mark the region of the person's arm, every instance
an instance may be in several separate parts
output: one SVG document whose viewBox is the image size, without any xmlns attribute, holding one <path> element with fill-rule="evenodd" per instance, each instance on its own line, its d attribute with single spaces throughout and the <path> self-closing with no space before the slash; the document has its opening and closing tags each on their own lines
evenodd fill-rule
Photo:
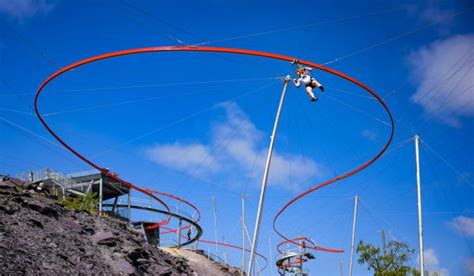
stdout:
<svg viewBox="0 0 474 276">
<path fill-rule="evenodd" d="M 301 78 L 297 79 L 299 80 L 293 79 L 292 80 L 292 81 L 295 86 L 295 87 L 299 88 L 301 85 Z"/>
</svg>

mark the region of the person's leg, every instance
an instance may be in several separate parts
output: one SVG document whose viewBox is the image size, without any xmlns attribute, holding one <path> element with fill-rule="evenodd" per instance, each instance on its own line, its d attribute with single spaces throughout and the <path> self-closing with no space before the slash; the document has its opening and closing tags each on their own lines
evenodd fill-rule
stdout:
<svg viewBox="0 0 474 276">
<path fill-rule="evenodd" d="M 318 87 L 323 93 L 324 89 L 323 86 L 314 78 L 312 78 L 311 81 L 313 86 L 316 87 Z"/>
<path fill-rule="evenodd" d="M 305 88 L 307 94 L 310 96 L 311 100 L 312 101 L 316 101 L 317 99 L 317 98 L 314 94 L 312 90 L 314 89 L 310 86 L 306 86 L 306 90 Z"/>
</svg>

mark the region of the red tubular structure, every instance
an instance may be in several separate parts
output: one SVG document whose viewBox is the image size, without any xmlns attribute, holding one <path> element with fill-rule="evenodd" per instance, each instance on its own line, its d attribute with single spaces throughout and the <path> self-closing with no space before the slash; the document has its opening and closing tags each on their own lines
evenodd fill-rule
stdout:
<svg viewBox="0 0 474 276">
<path fill-rule="evenodd" d="M 235 249 L 242 250 L 243 248 L 238 246 L 226 243 L 212 241 L 199 239 L 198 242 L 200 243 L 204 243 L 217 245 L 221 246 Z M 265 266 L 259 270 L 261 271 L 265 270 L 268 266 L 268 262 L 267 258 L 263 255 L 257 252 L 254 254 L 261 258 L 265 261 Z M 249 253 L 252 251 L 249 249 L 243 249 L 247 252 Z M 180 236 L 184 237 L 186 236 L 182 235 Z M 167 229 L 170 230 L 174 230 L 172 229 Z"/>
<path fill-rule="evenodd" d="M 294 238 L 290 240 L 289 241 L 285 240 L 281 242 L 277 245 L 277 250 L 279 254 L 284 254 L 284 251 L 279 248 L 282 246 L 282 245 L 290 243 L 295 244 L 295 243 L 300 246 L 304 245 L 301 243 L 303 242 L 307 243 L 305 247 L 309 247 L 307 245 L 308 243 L 315 247 L 316 245 L 314 242 L 306 237 L 300 237 L 298 238 Z"/>
<path fill-rule="evenodd" d="M 176 196 L 155 190 L 147 190 L 148 192 L 157 194 L 170 198 L 177 200 L 177 201 L 185 204 L 192 208 L 196 213 L 198 217 L 194 220 L 195 224 L 199 222 L 201 218 L 201 214 L 197 207 L 188 201 Z M 178 228 L 176 229 L 168 229 L 167 231 L 161 232 L 159 233 L 162 234 L 175 233 L 180 229 Z M 181 230 L 189 229 L 192 225 L 187 225 L 183 227 L 181 227 Z"/>
<path fill-rule="evenodd" d="M 164 202 L 146 190 L 130 183 L 118 177 L 113 175 L 107 170 L 101 167 L 76 151 L 58 136 L 48 125 L 38 110 L 38 100 L 40 95 L 47 84 L 62 74 L 70 70 L 81 66 L 90 63 L 105 59 L 128 55 L 155 52 L 178 52 L 182 51 L 201 52 L 210 52 L 248 55 L 281 60 L 291 62 L 295 58 L 288 56 L 251 50 L 229 48 L 217 47 L 179 46 L 162 46 L 160 47 L 150 47 L 125 50 L 108 53 L 88 58 L 69 65 L 49 76 L 41 85 L 38 89 L 35 96 L 34 103 L 35 111 L 37 116 L 43 125 L 53 137 L 72 153 L 89 165 L 115 180 L 133 189 L 135 189 L 155 199 L 168 210 L 170 209 Z M 362 88 L 375 98 L 382 106 L 388 114 L 391 124 L 391 131 L 386 143 L 378 153 L 374 157 L 358 167 L 335 178 L 322 183 L 302 193 L 287 203 L 276 215 L 273 222 L 273 226 L 278 235 L 287 241 L 297 245 L 297 242 L 292 241 L 277 230 L 275 226 L 277 220 L 281 215 L 291 204 L 305 196 L 319 189 L 351 176 L 365 169 L 379 159 L 389 146 L 393 138 L 394 132 L 394 124 L 392 115 L 389 109 L 380 96 L 367 86 L 361 82 L 345 74 L 330 68 L 309 61 L 299 60 L 300 63 L 333 74 L 346 80 Z M 314 246 L 309 246 L 310 249 L 332 252 L 341 252 L 343 251 Z M 161 224 L 165 224 L 169 222 L 169 218 L 150 227 L 156 228 Z"/>
</svg>

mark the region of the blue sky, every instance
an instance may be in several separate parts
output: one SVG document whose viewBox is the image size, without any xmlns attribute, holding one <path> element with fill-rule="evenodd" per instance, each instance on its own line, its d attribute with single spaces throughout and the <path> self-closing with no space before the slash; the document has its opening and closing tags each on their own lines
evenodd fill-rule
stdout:
<svg viewBox="0 0 474 276">
<path fill-rule="evenodd" d="M 473 275 L 474 265 L 473 136 L 474 127 L 473 12 L 468 2 L 426 1 L 403 2 L 371 1 L 365 3 L 316 1 L 192 1 L 158 3 L 151 1 L 0 1 L 0 172 L 14 174 L 46 167 L 67 173 L 91 169 L 69 153 L 45 140 L 53 140 L 31 113 L 34 92 L 43 80 L 59 68 L 81 59 L 116 50 L 152 46 L 194 44 L 250 49 L 289 55 L 325 64 L 359 79 L 385 98 L 396 119 L 396 134 L 389 153 L 364 172 L 314 193 L 293 205 L 277 224 L 289 236 L 307 235 L 320 245 L 347 250 L 344 254 L 316 253 L 316 259 L 306 266 L 313 274 L 338 275 L 340 261 L 347 275 L 354 195 L 361 197 L 356 239 L 379 244 L 382 229 L 390 239 L 402 240 L 417 249 L 416 186 L 413 135 L 418 133 L 425 143 L 421 146 L 425 243 L 425 261 L 429 269 L 440 271 L 445 275 Z M 136 184 L 178 195 L 196 204 L 203 214 L 204 239 L 215 239 L 211 197 L 216 196 L 219 241 L 241 244 L 240 196 L 246 194 L 248 230 L 252 232 L 265 156 L 282 85 L 276 78 L 294 73 L 289 63 L 253 57 L 200 53 L 152 53 L 108 60 L 88 65 L 64 75 L 49 86 L 41 100 L 40 108 L 53 128 L 80 152 Z M 383 109 L 360 89 L 327 73 L 314 73 L 327 90 L 314 105 L 303 91 L 290 86 L 283 111 L 265 205 L 259 250 L 274 262 L 276 243 L 280 241 L 271 228 L 273 217 L 283 204 L 305 189 L 357 166 L 377 152 L 389 133 Z M 229 251 L 230 262 L 237 267 L 240 263 L 240 251 Z M 355 275 L 368 275 L 366 268 L 355 263 Z M 414 255 L 412 265 L 417 265 Z"/>
</svg>

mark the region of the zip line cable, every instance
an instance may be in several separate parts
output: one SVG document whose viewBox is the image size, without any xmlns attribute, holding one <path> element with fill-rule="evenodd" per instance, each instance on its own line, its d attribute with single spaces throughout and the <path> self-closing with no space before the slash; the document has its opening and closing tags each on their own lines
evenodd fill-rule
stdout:
<svg viewBox="0 0 474 276">
<path fill-rule="evenodd" d="M 366 201 L 361 200 L 359 196 L 359 203 L 362 203 L 361 206 L 364 206 L 366 210 L 367 210 L 369 215 L 373 214 L 378 216 L 380 220 L 386 224 L 389 227 L 400 235 L 404 240 L 408 242 L 412 242 L 412 240 L 402 233 L 387 220 L 380 215 L 374 210 L 368 206 L 365 202 Z"/>
<path fill-rule="evenodd" d="M 399 34 L 382 41 L 361 49 L 355 51 L 341 56 L 328 61 L 321 65 L 326 65 L 334 63 L 351 57 L 367 51 L 387 44 L 389 43 L 405 37 L 413 34 L 428 28 L 439 24 L 449 19 L 451 19 L 469 12 L 473 10 L 473 7 L 465 10 L 457 13 L 450 16 L 422 26 L 413 29 Z"/>
<path fill-rule="evenodd" d="M 383 97 L 382 98 L 384 101 L 387 100 L 393 96 L 397 93 L 400 92 L 401 88 L 405 87 L 406 85 L 410 83 L 410 80 L 405 80 L 400 86 L 396 87 L 391 90 Z M 464 58 L 462 57 L 452 66 L 451 67 L 446 73 L 450 72 L 455 66 L 460 61 Z M 465 56 L 469 51 L 469 50 L 463 55 Z M 439 82 L 440 83 L 441 83 L 445 80 L 444 79 Z M 446 79 L 448 79 L 447 77 Z M 434 87 L 433 89 L 435 89 Z"/>
<path fill-rule="evenodd" d="M 370 114 L 362 110 L 356 108 L 351 105 L 344 102 L 326 94 L 325 93 L 325 97 L 327 97 L 332 100 L 340 104 L 349 108 L 354 111 L 364 115 L 386 126 L 390 127 L 391 125 L 391 124 Z"/>
<path fill-rule="evenodd" d="M 430 110 L 430 114 L 438 114 L 438 111 L 445 107 L 454 100 L 463 95 L 469 91 L 474 87 L 474 85 L 471 85 L 456 95 L 452 97 L 446 101 L 440 103 L 440 104 L 435 110 L 431 111 Z M 450 117 L 451 116 L 463 109 L 465 106 L 471 105 L 472 101 L 466 101 L 466 102 L 461 108 L 455 109 L 450 113 Z M 415 127 L 415 124 L 424 119 L 425 118 L 421 117 L 417 119 L 410 122 L 410 127 Z M 402 132 L 400 135 L 406 134 L 410 129 L 406 128 L 404 129 L 407 131 Z M 465 75 L 456 85 L 455 87 L 457 87 L 462 81 L 465 77 Z M 403 119 L 407 117 L 405 116 L 406 117 L 401 117 L 399 118 L 399 122 Z M 426 122 L 421 125 L 422 126 L 427 123 Z M 449 118 L 446 115 L 445 118 Z M 420 128 L 420 126 L 417 127 Z"/>
<path fill-rule="evenodd" d="M 446 84 L 464 68 L 474 61 L 471 59 L 473 55 L 472 55 L 452 73 L 445 77 L 436 84 L 426 91 L 418 100 L 422 101 L 430 94 L 446 85 Z M 405 129 L 399 136 L 407 133 L 407 131 L 412 131 L 407 127 L 401 127 L 400 123 L 408 116 L 406 111 L 408 107 L 404 107 L 400 113 L 402 114 L 397 120 L 397 125 L 400 127 Z M 445 75 L 456 68 L 456 67 L 463 59 L 474 47 L 472 47 L 461 56 L 461 58 L 456 61 L 445 74 Z M 410 124 L 413 128 L 416 122 L 420 121 L 423 118 L 420 118 L 411 122 Z"/>
<path fill-rule="evenodd" d="M 445 77 L 435 84 L 422 95 L 418 100 L 420 102 L 424 100 L 427 96 L 443 87 L 452 79 L 463 69 L 471 64 L 474 60 L 473 58 L 474 54 L 472 54 L 466 59 L 465 60 L 465 56 L 474 49 L 474 46 L 469 49 L 449 68 L 447 72 L 443 74 Z M 461 61 L 464 61 L 454 72 L 448 75 L 448 73 L 455 69 L 456 67 Z"/>
<path fill-rule="evenodd" d="M 23 111 L 12 109 L 0 107 L 0 110 L 3 111 L 15 113 L 25 115 L 35 116 L 35 114 L 30 112 Z"/>
<path fill-rule="evenodd" d="M 3 117 L 0 117 L 0 120 L 9 125 L 14 127 L 15 128 L 23 131 L 24 132 L 29 134 L 50 145 L 52 145 L 58 148 L 62 149 L 62 148 L 59 144 L 40 135 L 26 128 L 7 119 Z"/>
<path fill-rule="evenodd" d="M 54 146 L 62 150 L 64 150 L 61 146 L 53 141 L 46 138 L 24 127 L 9 120 L 5 118 L 0 116 L 0 121 L 4 122 L 6 125 L 15 130 L 21 130 L 23 134 L 27 134 L 33 137 L 38 138 L 35 140 L 43 142 L 46 146 L 49 146 L 49 149 L 56 153 L 62 157 L 72 162 L 72 163 L 79 164 L 80 167 L 85 168 L 85 166 L 81 163 L 74 159 L 73 159 L 66 155 L 63 155 L 61 151 L 56 151 L 55 148 L 54 148 L 50 146 Z"/>
<path fill-rule="evenodd" d="M 112 107 L 130 104 L 135 103 L 153 101 L 155 100 L 167 98 L 179 96 L 186 96 L 204 93 L 212 91 L 192 91 L 194 92 L 180 93 L 181 94 L 164 95 L 152 97 L 141 98 L 130 100 L 105 104 L 73 109 L 68 109 L 54 112 L 46 113 L 42 116 L 44 117 L 58 115 L 68 113 L 72 113 L 85 111 L 89 111 L 103 108 Z M 220 91 L 220 89 L 217 91 L 213 91 L 214 93 Z"/>
<path fill-rule="evenodd" d="M 350 20 L 357 19 L 369 16 L 378 15 L 389 13 L 403 9 L 404 8 L 396 8 L 392 9 L 366 13 L 354 16 L 344 17 L 320 21 L 313 22 L 305 24 L 293 26 L 271 30 L 252 33 L 226 38 L 203 42 L 191 45 L 192 46 L 200 46 L 218 43 L 221 42 L 226 42 L 245 38 L 254 37 L 276 33 L 281 32 L 289 31 L 303 28 L 325 24 L 341 22 Z"/>
<path fill-rule="evenodd" d="M 221 139 L 215 147 L 213 147 L 212 151 L 202 159 L 199 163 L 189 174 L 192 175 L 199 170 L 203 171 L 204 170 L 210 167 L 213 162 L 217 159 L 222 152 L 236 136 L 240 127 L 245 120 L 246 119 L 241 119 L 234 127 L 228 135 L 223 139 Z M 180 188 L 189 183 L 190 178 L 189 177 L 183 181 L 185 184 L 180 185 L 177 192 L 181 192 Z M 211 160 L 205 167 L 205 164 L 209 159 Z"/>
<path fill-rule="evenodd" d="M 467 236 L 464 230 L 460 227 L 455 227 L 460 233 L 467 247 L 471 254 L 472 255 L 474 255 L 474 252 L 467 238 Z M 454 210 L 452 202 L 447 195 L 443 189 L 439 185 L 435 185 L 435 187 L 438 187 L 441 192 L 442 196 L 443 194 L 444 199 L 451 211 L 455 211 Z M 442 179 L 438 173 L 439 172 L 435 169 L 431 170 L 435 176 L 436 179 Z M 434 167 L 431 160 L 427 157 L 428 163 L 430 166 Z M 424 141 L 423 143 L 422 141 L 422 145 L 426 146 L 427 148 L 431 150 Z M 437 180 L 433 182 L 437 184 Z M 438 154 L 437 157 L 439 158 Z M 455 195 L 454 193 L 451 194 Z"/>
<path fill-rule="evenodd" d="M 42 49 L 35 45 L 32 41 L 28 39 L 8 24 L 5 20 L 0 17 L 0 23 L 2 24 L 14 34 L 20 40 L 24 43 L 31 49 L 35 51 L 43 58 L 53 67 L 56 69 L 61 69 L 61 66 Z"/>
<path fill-rule="evenodd" d="M 51 93 L 62 94 L 66 94 L 80 92 L 105 91 L 108 90 L 121 90 L 137 88 L 153 88 L 157 87 L 180 86 L 194 85 L 209 84 L 228 83 L 239 82 L 247 82 L 269 80 L 274 80 L 281 79 L 281 77 L 265 77 L 261 78 L 251 78 L 237 79 L 215 80 L 202 81 L 190 82 L 176 82 L 164 83 L 148 84 L 138 85 L 116 86 L 98 87 L 61 90 L 52 91 Z M 17 95 L 33 95 L 36 93 L 23 93 Z"/>
<path fill-rule="evenodd" d="M 155 20 L 156 21 L 166 25 L 169 27 L 176 29 L 192 37 L 197 37 L 194 34 L 179 26 L 173 24 L 143 9 L 131 4 L 124 0 L 119 1 L 124 5 L 131 9 L 148 17 Z M 188 45 L 188 44 L 177 38 L 169 34 L 167 36 L 180 44 L 184 45 Z"/>
<path fill-rule="evenodd" d="M 434 85 L 429 89 L 421 96 L 420 100 L 422 100 L 431 93 L 442 87 L 448 83 L 445 81 L 452 79 L 459 71 L 473 61 L 470 61 L 473 55 L 471 55 L 457 70 L 456 67 L 474 48 L 474 46 L 463 53 L 460 58 L 456 60 L 456 62 L 452 64 L 450 68 L 442 75 L 451 74 L 446 76 Z M 407 106 L 399 112 L 401 115 L 397 120 L 397 124 L 398 128 L 405 130 L 397 136 L 402 136 L 411 130 L 407 127 L 403 127 L 400 123 L 407 115 Z M 383 99 L 387 99 L 393 96 L 397 92 L 404 86 L 409 82 L 407 81 L 397 88 L 391 90 Z M 414 126 L 414 124 L 412 121 L 411 125 Z M 456 69 L 452 74 L 451 72 Z M 418 121 L 422 119 L 416 120 Z"/>
<path fill-rule="evenodd" d="M 466 181 L 473 187 L 474 187 L 472 182 L 467 178 L 465 174 L 463 174 L 452 165 L 452 163 L 451 163 L 435 150 L 424 141 L 425 140 L 420 139 L 421 142 L 436 156 L 448 167 L 461 179 Z"/>
<path fill-rule="evenodd" d="M 199 115 L 217 108 L 221 106 L 222 104 L 234 101 L 238 99 L 258 92 L 262 90 L 275 84 L 276 82 L 271 83 L 263 86 L 227 100 L 214 104 L 207 108 L 201 110 L 182 118 L 175 121 L 169 123 L 164 126 L 161 126 L 146 133 L 131 139 L 114 147 L 98 153 L 92 156 L 91 160 L 111 151 L 113 151 L 124 146 L 142 139 L 146 137 L 168 128 L 193 118 L 199 116 Z"/>
<path fill-rule="evenodd" d="M 5 79 L 2 79 L 1 81 L 4 86 L 6 87 L 9 92 L 20 100 L 21 104 L 31 111 L 31 114 L 35 115 L 34 114 L 34 109 L 32 105 L 26 104 L 27 103 L 23 102 L 24 98 L 19 95 L 16 90 L 13 89 Z"/>
<path fill-rule="evenodd" d="M 376 100 L 372 97 L 368 96 L 358 93 L 341 89 L 329 86 L 323 86 L 327 89 L 328 89 L 344 93 L 350 95 L 356 96 L 362 98 L 368 99 L 371 100 Z"/>
<path fill-rule="evenodd" d="M 364 192 L 368 190 L 368 186 L 372 184 L 374 179 L 379 177 L 382 173 L 384 173 L 389 169 L 394 167 L 392 163 L 386 163 L 381 167 L 379 171 L 376 171 L 367 178 L 366 178 L 362 180 L 356 184 L 353 184 L 352 187 L 353 187 L 348 193 L 352 195 L 357 193 L 360 195 L 358 196 L 363 196 Z M 387 157 L 412 142 L 412 138 L 399 142 L 400 143 L 396 144 L 392 145 L 382 157 Z M 361 157 L 362 158 L 366 156 Z"/>
</svg>

